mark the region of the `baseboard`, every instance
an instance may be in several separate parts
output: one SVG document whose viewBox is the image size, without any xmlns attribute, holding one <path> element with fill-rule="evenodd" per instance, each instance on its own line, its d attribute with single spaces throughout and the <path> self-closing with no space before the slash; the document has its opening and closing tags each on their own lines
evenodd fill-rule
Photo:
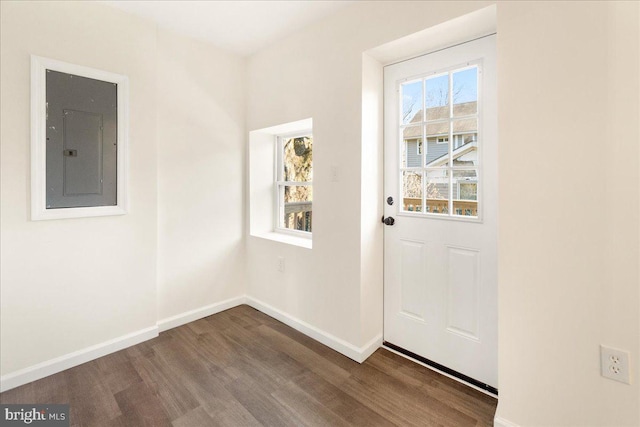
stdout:
<svg viewBox="0 0 640 427">
<path fill-rule="evenodd" d="M 186 324 L 237 306 L 245 303 L 247 298 L 243 295 L 213 304 L 163 319 L 157 322 L 159 332 L 163 332 L 170 329 Z"/>
<path fill-rule="evenodd" d="M 360 349 L 361 357 L 360 363 L 364 362 L 367 359 L 377 350 L 382 347 L 383 341 L 383 337 L 381 333 L 366 344 Z"/>
<path fill-rule="evenodd" d="M 246 304 L 282 322 L 359 363 L 363 362 L 382 345 L 382 335 L 377 336 L 360 348 L 256 299 L 248 296 L 243 295 L 157 321 L 157 326 L 151 327 L 46 361 L 35 365 L 0 377 L 0 393 L 11 389 L 79 365 L 109 354 L 157 337 L 159 333 L 240 305 Z"/>
<path fill-rule="evenodd" d="M 494 427 L 519 427 L 518 425 L 507 420 L 503 418 L 496 416 L 494 419 Z"/>
<path fill-rule="evenodd" d="M 157 326 L 153 326 L 92 346 L 19 370 L 9 374 L 0 377 L 0 393 L 57 373 L 109 354 L 126 348 L 158 336 L 158 330 Z"/>
<path fill-rule="evenodd" d="M 359 363 L 363 362 L 378 348 L 382 345 L 382 335 L 376 337 L 364 346 L 359 348 L 331 334 L 321 330 L 309 324 L 286 313 L 252 297 L 247 296 L 245 303 L 250 306 L 291 327 Z"/>
</svg>

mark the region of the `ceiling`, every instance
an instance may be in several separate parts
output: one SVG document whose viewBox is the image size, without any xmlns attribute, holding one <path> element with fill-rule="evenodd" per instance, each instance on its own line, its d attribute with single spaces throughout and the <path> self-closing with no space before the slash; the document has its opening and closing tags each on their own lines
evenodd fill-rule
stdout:
<svg viewBox="0 0 640 427">
<path fill-rule="evenodd" d="M 159 25 L 185 35 L 209 42 L 218 47 L 245 56 L 251 54 L 347 6 L 354 1 L 183 1 L 162 1 L 108 0 L 102 2 L 119 9 L 154 21 Z"/>
</svg>

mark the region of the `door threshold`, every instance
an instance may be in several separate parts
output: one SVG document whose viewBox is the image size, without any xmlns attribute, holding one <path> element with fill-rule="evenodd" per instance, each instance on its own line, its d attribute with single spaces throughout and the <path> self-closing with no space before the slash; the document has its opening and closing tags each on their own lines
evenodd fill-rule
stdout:
<svg viewBox="0 0 640 427">
<path fill-rule="evenodd" d="M 495 398 L 498 398 L 498 389 L 467 376 L 423 357 L 403 348 L 386 341 L 384 341 L 382 346 L 386 349 L 394 353 L 404 357 L 412 361 L 454 380 L 488 395 Z"/>
</svg>

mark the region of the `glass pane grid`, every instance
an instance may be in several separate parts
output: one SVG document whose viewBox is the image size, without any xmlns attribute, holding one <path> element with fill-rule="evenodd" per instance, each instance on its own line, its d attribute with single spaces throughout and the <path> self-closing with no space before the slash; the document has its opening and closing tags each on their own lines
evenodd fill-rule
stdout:
<svg viewBox="0 0 640 427">
<path fill-rule="evenodd" d="M 405 127 L 401 128 L 400 139 L 401 143 L 400 150 L 401 150 L 400 163 L 400 168 L 412 168 L 421 167 L 425 150 L 424 137 L 424 126 L 418 125 L 413 125 Z"/>
<path fill-rule="evenodd" d="M 277 193 L 278 211 L 276 226 L 281 229 L 299 232 L 312 232 L 313 170 L 313 138 L 311 134 L 301 134 L 292 136 L 280 137 L 279 141 Z"/>
<path fill-rule="evenodd" d="M 401 176 L 401 180 L 403 199 L 401 207 L 401 210 L 405 212 L 412 212 L 421 213 L 424 205 L 424 201 L 423 192 L 424 188 L 422 171 L 402 171 Z"/>
<path fill-rule="evenodd" d="M 302 136 L 294 137 L 284 139 L 282 145 L 282 165 L 280 171 L 281 181 L 292 182 L 311 182 L 313 179 L 313 140 L 311 135 L 306 135 Z"/>
<path fill-rule="evenodd" d="M 401 123 L 404 125 L 411 123 L 420 123 L 423 119 L 423 79 L 406 82 L 401 84 Z"/>
<path fill-rule="evenodd" d="M 312 230 L 312 219 L 313 187 L 310 185 L 306 186 L 279 184 L 280 206 L 280 210 L 278 222 L 282 228 L 293 230 L 311 232 Z"/>
<path fill-rule="evenodd" d="M 403 153 L 400 170 L 403 200 L 401 211 L 419 214 L 446 217 L 465 217 L 478 218 L 478 191 L 479 169 L 477 150 L 478 134 L 478 95 L 477 90 L 478 66 L 474 64 L 405 83 L 402 94 L 411 92 L 415 95 L 406 99 L 415 101 L 411 110 L 403 107 L 400 129 L 403 137 L 402 147 Z M 422 108 L 419 112 L 414 110 L 420 96 L 416 94 L 419 87 L 424 91 L 421 95 Z M 417 142 L 417 128 L 422 126 L 422 139 Z M 419 156 L 423 162 L 420 167 L 413 166 Z M 409 121 L 407 111 L 413 111 Z M 469 143 L 475 143 L 464 148 Z"/>
</svg>

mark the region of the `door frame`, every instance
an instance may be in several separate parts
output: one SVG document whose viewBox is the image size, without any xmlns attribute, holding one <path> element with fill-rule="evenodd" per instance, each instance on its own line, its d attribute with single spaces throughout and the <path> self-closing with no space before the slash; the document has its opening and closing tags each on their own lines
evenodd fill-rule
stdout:
<svg viewBox="0 0 640 427">
<path fill-rule="evenodd" d="M 383 231 L 382 243 L 383 259 L 382 282 L 383 294 L 382 309 L 383 313 L 382 344 L 386 349 L 399 354 L 455 380 L 480 391 L 493 397 L 498 397 L 498 389 L 440 364 L 389 342 L 385 339 L 384 316 L 384 307 L 385 301 L 384 294 L 387 289 L 384 278 L 385 273 L 384 269 L 385 237 L 386 231 Z M 493 32 L 444 47 L 416 55 L 409 58 L 383 64 L 380 64 L 384 74 L 384 69 L 388 67 L 418 58 L 426 56 L 478 40 L 497 35 L 497 30 Z M 383 131 L 381 135 L 382 165 L 382 188 L 381 199 L 379 203 L 383 210 L 386 202 L 385 183 L 384 175 L 386 160 L 386 156 L 384 155 L 385 145 L 385 135 Z M 485 207 L 481 206 L 477 217 L 471 219 L 463 217 L 457 218 L 447 218 L 447 221 L 461 221 L 481 223 L 484 222 L 483 213 Z M 478 156 L 481 160 L 478 169 L 481 177 L 484 166 L 484 160 L 483 162 L 484 151 L 483 147 L 479 147 Z M 383 80 L 381 92 L 383 94 L 382 101 L 382 121 L 386 124 L 386 119 L 384 113 L 384 82 Z M 483 108 L 478 105 L 479 131 L 481 131 L 483 112 Z M 481 182 L 478 188 L 478 193 L 480 197 L 484 198 L 484 179 L 480 179 Z M 496 185 L 499 185 L 499 177 L 497 177 Z M 499 164 L 498 159 L 496 159 L 496 168 Z M 497 219 L 496 217 L 496 234 L 497 232 Z M 498 260 L 496 250 L 496 265 Z M 496 355 L 498 351 L 496 340 Z M 496 298 L 497 296 L 497 282 L 496 284 Z M 496 311 L 498 308 L 496 300 Z M 387 230 L 384 226 L 382 230 Z M 484 200 L 482 202 L 484 206 Z"/>
</svg>

